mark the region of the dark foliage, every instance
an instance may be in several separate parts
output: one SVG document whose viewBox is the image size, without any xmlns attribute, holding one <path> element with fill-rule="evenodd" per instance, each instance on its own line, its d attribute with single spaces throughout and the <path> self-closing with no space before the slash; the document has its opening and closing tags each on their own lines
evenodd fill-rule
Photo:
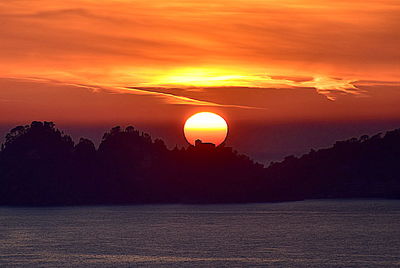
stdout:
<svg viewBox="0 0 400 268">
<path fill-rule="evenodd" d="M 50 122 L 34 122 L 27 126 L 19 126 L 11 130 L 7 137 L 0 155 L 0 204 L 34 205 L 107 204 L 180 202 L 231 202 L 248 201 L 251 196 L 250 181 L 262 178 L 263 167 L 225 147 L 210 147 L 204 144 L 186 149 L 168 150 L 162 140 L 153 140 L 148 134 L 139 132 L 132 127 L 123 128 L 115 127 L 105 134 L 97 151 L 91 140 L 81 138 L 76 146 L 70 137 L 63 134 Z"/>
<path fill-rule="evenodd" d="M 370 137 L 365 135 L 358 139 L 354 138 L 344 141 L 336 142 L 333 147 L 316 151 L 312 150 L 308 153 L 299 158 L 292 156 L 286 157 L 284 161 L 280 163 L 273 163 L 267 168 L 266 177 L 267 180 L 279 180 L 283 192 L 290 194 L 301 193 L 303 198 L 400 198 L 400 129 L 388 132 L 383 136 L 380 134 Z"/>
<path fill-rule="evenodd" d="M 362 137 L 336 143 L 332 148 L 311 152 L 299 158 L 292 156 L 286 157 L 284 161 L 271 164 L 267 169 L 228 147 L 201 143 L 187 148 L 168 150 L 162 140 L 153 140 L 148 134 L 140 132 L 132 127 L 122 128 L 116 127 L 105 133 L 97 151 L 92 141 L 83 138 L 75 145 L 70 137 L 61 133 L 52 122 L 33 122 L 27 126 L 19 126 L 11 130 L 7 135 L 0 154 L 0 204 L 15 205 L 56 205 L 101 204 L 166 203 L 211 203 L 234 202 L 258 202 L 296 200 L 307 198 L 375 197 L 390 198 L 400 198 L 400 130 L 388 132 L 385 136 Z"/>
</svg>

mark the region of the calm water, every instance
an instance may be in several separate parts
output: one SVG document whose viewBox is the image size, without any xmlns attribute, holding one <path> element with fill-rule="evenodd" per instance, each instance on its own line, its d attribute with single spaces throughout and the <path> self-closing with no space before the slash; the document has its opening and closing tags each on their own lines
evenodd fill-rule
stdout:
<svg viewBox="0 0 400 268">
<path fill-rule="evenodd" d="M 193 206 L 189 205 L 164 205 L 89 207 L 35 208 L 0 208 L 0 267 L 12 266 L 49 267 L 81 266 L 102 267 L 118 266 L 123 267 L 174 267 L 178 266 L 193 267 L 344 267 L 400 267 L 400 201 L 369 200 L 351 201 L 310 201 L 269 204 L 221 205 Z"/>
</svg>

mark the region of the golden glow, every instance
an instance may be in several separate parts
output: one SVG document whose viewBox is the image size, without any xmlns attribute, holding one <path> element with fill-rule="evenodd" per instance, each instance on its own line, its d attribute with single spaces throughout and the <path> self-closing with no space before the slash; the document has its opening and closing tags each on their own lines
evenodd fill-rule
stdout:
<svg viewBox="0 0 400 268">
<path fill-rule="evenodd" d="M 234 71 L 225 69 L 211 68 L 183 68 L 179 69 L 173 70 L 165 74 L 154 78 L 152 82 L 146 85 L 159 86 L 187 86 L 204 87 L 227 86 L 254 86 L 254 82 L 261 79 L 259 77 L 252 75 L 247 75 L 242 72 L 244 71 Z"/>
<path fill-rule="evenodd" d="M 187 120 L 184 126 L 184 133 L 187 140 L 190 144 L 194 145 L 196 140 L 199 139 L 205 143 L 212 143 L 217 146 L 224 142 L 227 136 L 228 128 L 226 121 L 220 116 L 214 113 L 206 112 L 202 112 L 193 115 Z"/>
<path fill-rule="evenodd" d="M 38 0 L 33 1 L 0 1 L 0 22 L 8 27 L 0 27 L 0 106 L 1 122 L 7 120 L 20 122 L 40 119 L 92 122 L 162 121 L 172 119 L 179 122 L 189 106 L 206 109 L 217 109 L 235 120 L 273 121 L 314 120 L 355 120 L 369 118 L 399 118 L 398 104 L 399 100 L 400 46 L 399 32 L 400 0 L 361 1 L 281 0 L 154 0 L 150 1 L 132 0 L 82 0 L 62 1 Z"/>
</svg>

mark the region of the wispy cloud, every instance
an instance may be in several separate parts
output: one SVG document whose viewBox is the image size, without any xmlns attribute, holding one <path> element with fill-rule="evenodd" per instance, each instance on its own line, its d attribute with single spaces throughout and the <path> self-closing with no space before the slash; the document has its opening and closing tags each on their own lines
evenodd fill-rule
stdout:
<svg viewBox="0 0 400 268">
<path fill-rule="evenodd" d="M 400 81 L 388 81 L 370 80 L 361 80 L 354 82 L 355 85 L 362 86 L 400 86 Z"/>
<path fill-rule="evenodd" d="M 330 100 L 336 100 L 338 95 L 343 95 L 366 96 L 366 91 L 359 88 L 354 84 L 358 80 L 352 79 L 346 79 L 321 75 L 309 77 L 284 76 L 286 75 L 277 76 L 261 74 L 251 74 L 241 75 L 233 73 L 216 73 L 212 70 L 208 73 L 206 69 L 201 71 L 195 70 L 191 72 L 186 71 L 181 73 L 175 72 L 172 74 L 164 76 L 149 83 L 143 83 L 149 87 L 144 88 L 153 91 L 158 88 L 182 88 L 190 91 L 197 90 L 205 87 L 209 88 L 232 87 L 237 88 L 241 87 L 252 88 L 302 88 L 307 87 L 315 89 L 317 93 L 325 96 Z"/>
<path fill-rule="evenodd" d="M 280 84 L 288 85 L 294 87 L 308 87 L 316 89 L 317 93 L 321 94 L 327 97 L 328 99 L 333 101 L 337 99 L 337 96 L 341 94 L 348 95 L 352 95 L 359 96 L 361 95 L 366 96 L 366 91 L 356 87 L 353 83 L 358 80 L 350 79 L 335 78 L 327 76 L 320 75 L 312 78 L 304 79 L 306 78 L 287 77 L 272 79 L 275 83 Z"/>
<path fill-rule="evenodd" d="M 138 88 L 133 88 L 130 87 L 126 88 L 119 88 L 125 92 L 127 90 L 132 93 L 136 94 L 153 95 L 157 97 L 160 97 L 164 99 L 166 103 L 171 104 L 186 105 L 207 106 L 211 106 L 229 108 L 253 109 L 264 109 L 266 108 L 257 107 L 242 105 L 224 104 L 207 101 L 200 100 L 187 97 L 164 92 L 152 91 L 149 87 L 148 89 Z"/>
<path fill-rule="evenodd" d="M 399 30 L 400 1 L 389 0 L 360 2 L 343 0 L 333 1 L 301 0 L 264 1 L 254 0 L 178 0 L 126 1 L 106 0 L 102 1 L 82 0 L 61 1 L 43 0 L 32 1 L 9 0 L 0 2 L 0 73 L 5 77 L 45 79 L 49 83 L 68 85 L 85 88 L 94 93 L 107 93 L 119 100 L 128 93 L 128 99 L 146 99 L 146 105 L 139 106 L 146 109 L 153 100 L 162 106 L 193 106 L 231 108 L 236 111 L 242 109 L 250 112 L 268 107 L 267 117 L 276 112 L 276 117 L 301 114 L 297 109 L 312 102 L 318 109 L 338 114 L 339 109 L 332 109 L 336 105 L 342 105 L 341 98 L 355 106 L 372 98 L 357 98 L 363 96 L 371 96 L 370 87 L 396 87 L 400 68 L 400 45 Z M 387 95 L 379 94 L 380 101 L 390 103 L 398 97 L 393 88 Z M 382 107 L 393 114 L 399 113 L 389 109 L 389 105 L 383 105 L 374 111 L 379 114 Z"/>
<path fill-rule="evenodd" d="M 23 78 L 15 77 L 7 77 L 13 79 L 55 84 L 78 87 L 87 89 L 95 93 L 102 91 L 117 94 L 130 94 L 152 96 L 163 100 L 165 104 L 182 105 L 207 106 L 212 107 L 232 108 L 249 109 L 266 109 L 261 107 L 256 107 L 244 105 L 226 104 L 196 99 L 184 96 L 182 96 L 166 92 L 155 91 L 150 88 L 121 87 L 117 86 L 103 85 L 90 85 L 81 83 L 77 83 L 67 82 L 51 79 L 36 77 L 27 77 Z M 6 100 L 0 100 L 1 101 L 8 101 Z"/>
<path fill-rule="evenodd" d="M 318 93 L 323 95 L 327 97 L 328 99 L 333 101 L 336 100 L 338 95 L 342 94 L 349 95 L 362 96 L 366 96 L 366 91 L 356 87 L 353 83 L 357 80 L 352 80 L 337 78 L 326 77 L 322 76 L 318 76 L 311 81 L 306 81 L 297 83 L 303 86 L 312 87 L 316 89 Z"/>
<path fill-rule="evenodd" d="M 29 1 L 9 1 L 0 2 L 0 23 L 7 27 L 0 27 L 0 71 L 11 71 L 60 70 L 74 72 L 86 72 L 97 68 L 99 72 L 107 73 L 123 68 L 130 68 L 138 72 L 145 67 L 157 70 L 189 66 L 238 66 L 244 68 L 285 69 L 314 75 L 319 73 L 341 77 L 345 73 L 356 75 L 357 79 L 393 77 L 399 73 L 399 22 L 400 4 L 393 0 L 367 1 L 360 5 L 358 1 L 317 1 L 313 0 L 293 1 L 221 0 L 187 1 L 175 0 L 166 2 L 162 0 L 146 1 L 95 1 L 77 0 L 65 2 L 47 0 Z"/>
</svg>

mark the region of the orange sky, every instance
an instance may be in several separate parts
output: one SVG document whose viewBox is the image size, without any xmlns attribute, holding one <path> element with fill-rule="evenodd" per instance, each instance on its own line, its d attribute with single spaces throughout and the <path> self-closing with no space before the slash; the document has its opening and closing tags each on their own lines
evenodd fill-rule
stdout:
<svg viewBox="0 0 400 268">
<path fill-rule="evenodd" d="M 167 120 L 182 122 L 192 113 L 205 110 L 221 113 L 231 124 L 234 120 L 272 122 L 389 119 L 400 119 L 400 4 L 398 0 L 316 1 L 287 0 L 279 1 L 245 0 L 187 0 L 183 1 L 81 0 L 60 1 L 46 0 L 9 0 L 0 2 L 0 123 L 27 122 L 35 120 L 76 123 L 163 122 Z"/>
</svg>

